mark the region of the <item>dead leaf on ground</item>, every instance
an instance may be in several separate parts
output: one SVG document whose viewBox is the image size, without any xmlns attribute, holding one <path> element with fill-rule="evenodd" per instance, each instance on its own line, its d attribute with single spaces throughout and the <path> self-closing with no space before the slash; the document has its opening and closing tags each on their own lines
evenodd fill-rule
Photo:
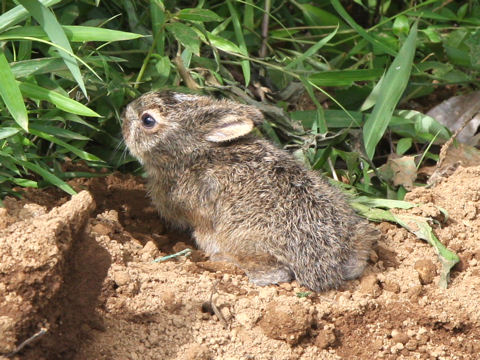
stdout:
<svg viewBox="0 0 480 360">
<path fill-rule="evenodd" d="M 430 110 L 427 114 L 428 115 L 434 118 L 453 132 L 463 126 L 466 118 L 473 117 L 473 118 L 457 136 L 457 140 L 462 143 L 466 143 L 472 145 L 478 144 L 478 136 L 475 135 L 479 128 L 480 124 L 480 113 L 478 113 L 480 109 L 480 90 L 466 95 L 461 95 L 452 97 L 444 101 Z"/>
<path fill-rule="evenodd" d="M 404 186 L 407 190 L 411 190 L 413 187 L 413 183 L 417 177 L 417 170 L 414 159 L 414 156 L 404 156 L 399 158 L 390 157 L 384 165 L 379 168 L 379 172 L 383 178 L 391 183 L 395 186 L 399 186 L 400 185 Z"/>
<path fill-rule="evenodd" d="M 423 174 L 431 175 L 428 181 L 428 185 L 438 182 L 441 178 L 445 178 L 449 176 L 460 166 L 465 167 L 476 166 L 480 165 L 480 151 L 473 146 L 466 144 L 458 143 L 460 144 L 450 146 L 447 151 L 440 167 L 421 168 L 418 173 L 425 173 Z M 432 174 L 432 169 L 434 170 Z"/>
</svg>

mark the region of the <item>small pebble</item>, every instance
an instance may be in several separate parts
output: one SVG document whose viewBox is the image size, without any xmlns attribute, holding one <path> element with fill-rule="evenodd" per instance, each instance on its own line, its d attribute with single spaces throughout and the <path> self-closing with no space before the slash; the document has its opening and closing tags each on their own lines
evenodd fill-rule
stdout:
<svg viewBox="0 0 480 360">
<path fill-rule="evenodd" d="M 436 267 L 434 263 L 430 260 L 428 259 L 424 259 L 416 261 L 414 267 L 417 272 L 419 276 L 420 281 L 422 285 L 426 285 L 432 283 L 434 278 L 436 275 Z"/>
<path fill-rule="evenodd" d="M 375 298 L 379 296 L 381 293 L 381 289 L 378 283 L 378 282 L 377 278 L 375 274 L 368 274 L 361 279 L 360 286 L 360 292 L 364 294 L 368 294 Z"/>
<path fill-rule="evenodd" d="M 411 339 L 405 344 L 405 348 L 410 351 L 413 351 L 417 349 L 417 345 L 418 345 L 417 341 L 415 339 Z"/>
<path fill-rule="evenodd" d="M 111 227 L 101 223 L 96 223 L 92 228 L 92 232 L 94 232 L 100 235 L 107 235 L 111 233 L 112 231 Z"/>
<path fill-rule="evenodd" d="M 158 257 L 159 253 L 160 253 L 154 241 L 148 241 L 143 247 L 140 251 L 140 254 L 142 254 L 142 258 L 144 254 L 146 256 L 144 257 L 154 258 Z"/>
<path fill-rule="evenodd" d="M 388 280 L 383 284 L 383 289 L 387 291 L 395 293 L 399 293 L 400 291 L 400 287 L 398 283 Z"/>
<path fill-rule="evenodd" d="M 315 341 L 315 345 L 320 349 L 325 349 L 334 345 L 335 341 L 336 341 L 336 337 L 334 332 L 333 329 L 323 329 L 321 330 L 320 330 L 317 336 Z"/>
<path fill-rule="evenodd" d="M 409 341 L 409 337 L 406 334 L 395 329 L 391 332 L 392 340 L 396 343 L 400 343 L 404 345 Z"/>
<path fill-rule="evenodd" d="M 115 283 L 119 286 L 123 286 L 127 284 L 131 281 L 131 278 L 127 271 L 117 271 L 112 276 Z"/>
<path fill-rule="evenodd" d="M 287 291 L 291 291 L 293 288 L 291 284 L 292 283 L 288 283 L 287 282 L 279 284 L 279 287 L 285 289 Z"/>
</svg>

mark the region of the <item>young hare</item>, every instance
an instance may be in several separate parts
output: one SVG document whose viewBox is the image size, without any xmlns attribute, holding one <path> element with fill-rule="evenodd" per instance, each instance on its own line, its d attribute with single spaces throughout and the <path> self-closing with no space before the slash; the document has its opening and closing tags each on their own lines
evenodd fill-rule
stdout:
<svg viewBox="0 0 480 360">
<path fill-rule="evenodd" d="M 337 287 L 345 281 L 359 277 L 364 270 L 372 242 L 378 237 L 377 231 L 353 211 L 340 191 L 330 185 L 316 173 L 307 170 L 288 153 L 279 149 L 269 142 L 249 134 L 255 126 L 262 122 L 263 116 L 256 108 L 225 100 L 217 100 L 207 97 L 163 91 L 147 93 L 128 105 L 124 113 L 123 134 L 129 150 L 144 166 L 148 174 L 148 188 L 153 201 L 164 221 L 176 228 L 192 230 L 197 244 L 214 260 L 230 261 L 243 269 L 254 284 L 263 285 L 290 281 L 295 278 L 309 289 L 320 291 Z"/>
</svg>

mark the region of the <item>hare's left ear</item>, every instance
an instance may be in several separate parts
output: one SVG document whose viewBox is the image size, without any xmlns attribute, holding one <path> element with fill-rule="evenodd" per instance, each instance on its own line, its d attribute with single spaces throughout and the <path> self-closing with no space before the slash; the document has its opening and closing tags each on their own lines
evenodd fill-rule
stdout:
<svg viewBox="0 0 480 360">
<path fill-rule="evenodd" d="M 254 127 L 254 121 L 248 117 L 243 114 L 238 116 L 229 114 L 222 118 L 210 132 L 206 134 L 205 139 L 210 142 L 220 143 L 230 141 L 246 135 L 251 132 Z"/>
</svg>

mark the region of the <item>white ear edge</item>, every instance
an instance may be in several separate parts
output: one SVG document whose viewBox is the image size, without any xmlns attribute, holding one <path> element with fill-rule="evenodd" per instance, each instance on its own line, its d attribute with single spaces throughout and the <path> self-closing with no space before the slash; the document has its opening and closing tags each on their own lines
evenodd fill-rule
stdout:
<svg viewBox="0 0 480 360">
<path fill-rule="evenodd" d="M 233 116 L 229 119 L 206 135 L 206 140 L 212 142 L 217 142 L 215 143 L 230 141 L 245 135 L 252 131 L 254 124 L 252 120 L 248 118 L 243 117 L 239 118 Z"/>
</svg>

